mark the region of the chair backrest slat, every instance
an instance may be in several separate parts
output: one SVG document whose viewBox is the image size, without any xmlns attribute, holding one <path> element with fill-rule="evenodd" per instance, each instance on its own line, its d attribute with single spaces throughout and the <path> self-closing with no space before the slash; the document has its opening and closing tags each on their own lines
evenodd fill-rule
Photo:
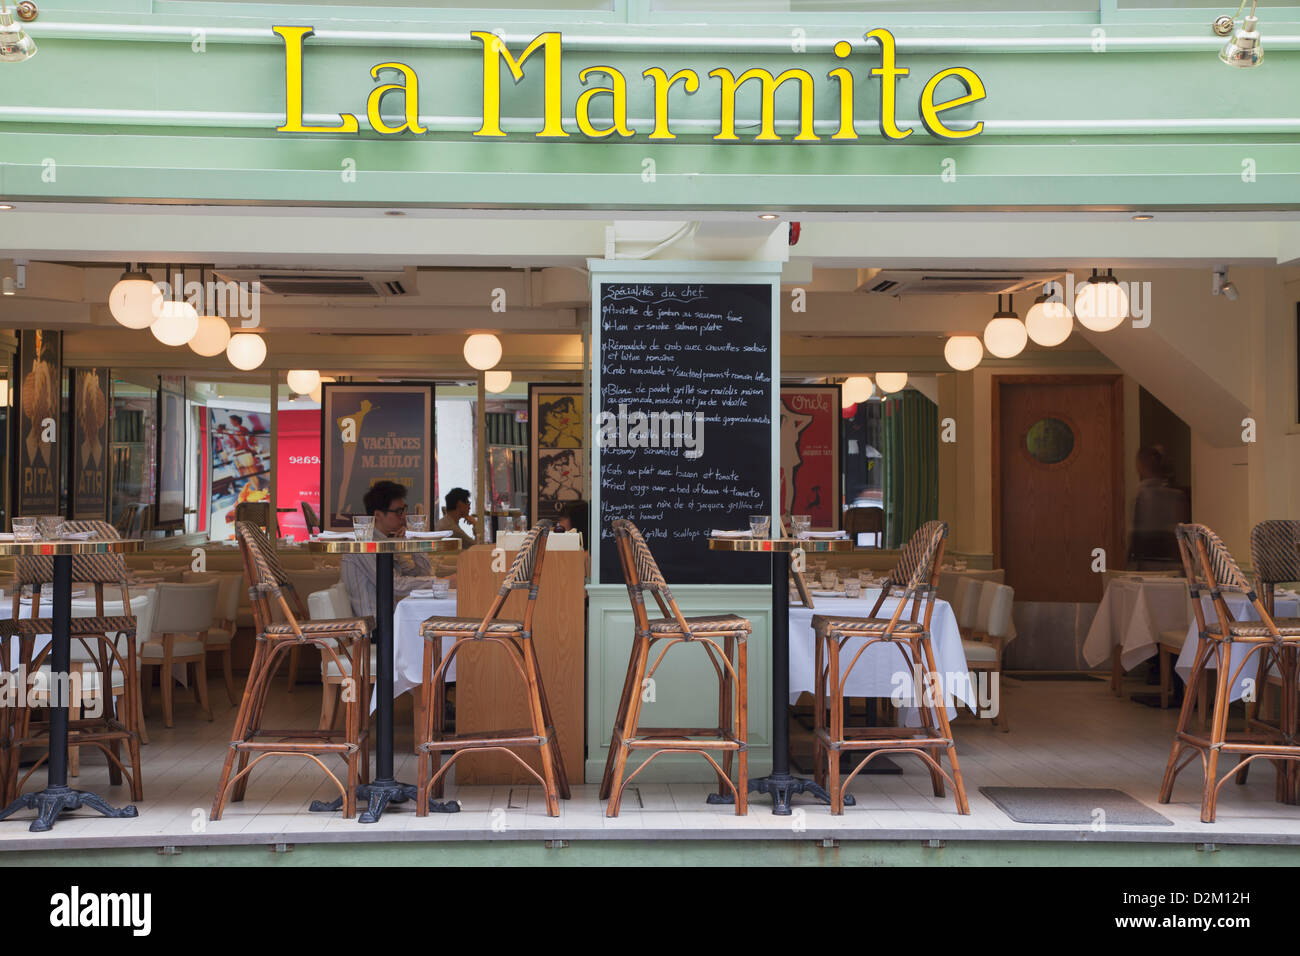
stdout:
<svg viewBox="0 0 1300 956">
<path fill-rule="evenodd" d="M 1275 584 L 1300 582 L 1300 520 L 1273 519 L 1261 522 L 1252 529 L 1250 543 L 1255 585 L 1270 613 L 1274 613 L 1274 600 Z"/>
<path fill-rule="evenodd" d="M 690 630 L 644 537 L 634 523 L 626 519 L 616 519 L 611 523 L 630 596 L 637 619 L 638 629 L 648 628 L 648 616 L 645 609 L 643 592 L 649 591 L 654 597 L 663 617 L 675 621 L 685 634 L 689 634 Z"/>
</svg>

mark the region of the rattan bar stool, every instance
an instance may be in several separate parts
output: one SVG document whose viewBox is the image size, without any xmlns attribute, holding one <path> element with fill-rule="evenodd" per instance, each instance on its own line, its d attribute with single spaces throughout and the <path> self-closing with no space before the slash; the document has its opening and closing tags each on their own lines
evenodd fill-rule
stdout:
<svg viewBox="0 0 1300 956">
<path fill-rule="evenodd" d="M 630 520 L 614 520 L 613 530 L 634 616 L 634 638 L 599 795 L 607 801 L 606 816 L 617 817 L 624 790 L 652 761 L 666 753 L 697 753 L 709 762 L 717 774 L 719 790 L 711 802 L 734 802 L 736 815 L 746 815 L 748 802 L 747 705 L 747 639 L 751 631 L 751 621 L 734 614 L 684 617 L 642 534 Z M 701 646 L 719 681 L 718 725 L 708 728 L 640 728 L 643 683 L 657 671 L 669 649 L 681 643 Z M 625 779 L 626 762 L 633 751 L 654 751 Z M 643 592 L 650 591 L 661 612 L 661 618 L 650 621 Z M 652 666 L 648 662 L 658 642 L 665 642 Z M 736 781 L 731 780 L 733 755 L 737 765 Z M 721 767 L 710 753 L 721 752 Z"/>
<path fill-rule="evenodd" d="M 1276 619 L 1244 575 L 1219 536 L 1203 524 L 1179 524 L 1177 536 L 1187 578 L 1198 635 L 1198 643 L 1158 801 L 1169 804 L 1176 776 L 1199 756 L 1203 771 L 1201 822 L 1214 823 L 1219 792 L 1230 776 L 1243 782 L 1250 763 L 1261 757 L 1275 762 L 1279 777 L 1278 794 L 1283 797 L 1294 770 L 1289 773 L 1282 763 L 1300 760 L 1300 741 L 1295 740 L 1294 721 L 1295 683 L 1295 656 L 1300 644 L 1300 619 Z M 1227 732 L 1230 690 L 1254 660 L 1263 675 L 1275 664 L 1284 677 L 1282 721 L 1274 725 L 1249 712 L 1246 732 Z M 1190 728 L 1192 702 L 1198 690 L 1207 683 L 1210 660 L 1216 664 L 1216 687 L 1208 733 L 1193 733 Z M 1237 621 L 1223 596 L 1224 592 L 1243 593 L 1259 617 L 1259 621 Z M 1241 755 L 1238 766 L 1220 777 L 1218 762 L 1223 754 Z M 1203 593 L 1211 597 L 1215 620 L 1207 622 L 1201 599 Z M 1246 644 L 1248 649 L 1237 664 L 1232 663 L 1233 644 Z"/>
<path fill-rule="evenodd" d="M 948 527 L 945 522 L 929 521 L 915 532 L 867 618 L 850 618 L 815 615 L 815 745 L 818 782 L 830 792 L 832 814 L 842 814 L 847 787 L 871 760 L 883 753 L 911 753 L 921 758 L 930 771 L 934 796 L 943 797 L 945 781 L 953 787 L 959 815 L 970 812 L 950 726 L 942 677 L 937 671 L 930 630 L 940 566 Z M 923 726 L 912 735 L 900 727 L 846 728 L 844 724 L 844 688 L 850 674 L 867 648 L 879 643 L 894 643 L 903 653 L 914 687 L 919 686 L 925 696 L 934 694 L 933 708 L 927 698 L 915 702 Z M 840 753 L 869 751 L 846 778 L 840 779 Z M 863 641 L 846 667 L 841 669 L 841 654 L 849 641 Z M 877 616 L 889 596 L 899 596 L 899 603 L 890 617 Z M 940 761 L 946 753 L 952 773 L 945 771 Z M 910 614 L 903 616 L 910 603 Z"/>
<path fill-rule="evenodd" d="M 420 630 L 425 642 L 422 689 L 425 706 L 418 752 L 417 816 L 428 815 L 430 799 L 442 796 L 446 773 L 460 757 L 469 752 L 498 751 L 511 755 L 544 789 L 548 816 L 559 816 L 559 799 L 570 798 L 570 790 L 535 650 L 533 622 L 547 540 L 554 523 L 546 519 L 527 533 L 494 601 L 482 619 L 467 617 L 431 617 L 423 622 Z M 502 647 L 525 685 L 530 722 L 529 728 L 446 735 L 445 728 L 446 671 L 458 652 L 472 642 Z M 498 616 L 513 590 L 528 589 L 523 620 L 504 620 Z M 516 750 L 536 750 L 540 761 L 541 774 L 520 757 Z M 443 639 L 455 640 L 449 652 L 443 656 Z M 444 764 L 441 758 L 444 751 L 453 754 Z"/>
<path fill-rule="evenodd" d="M 122 554 L 73 555 L 72 580 L 93 585 L 96 607 L 96 616 L 71 618 L 69 629 L 74 650 L 81 649 L 77 683 L 68 689 L 95 689 L 101 708 L 99 716 L 69 719 L 68 753 L 75 754 L 80 746 L 94 746 L 106 755 L 111 785 L 120 785 L 126 777 L 134 801 L 143 799 L 140 744 L 140 682 L 136 650 L 136 618 L 131 615 L 128 567 Z M 52 643 L 35 652 L 35 637 L 54 632 L 53 619 L 39 617 L 41 585 L 53 582 L 53 557 L 20 555 L 15 561 L 14 627 L 18 646 L 18 673 L 27 680 L 8 719 L 8 749 L 0 768 L 4 804 L 19 796 L 26 781 L 48 758 L 48 723 L 34 720 L 30 703 L 36 700 L 50 703 L 50 694 L 37 692 L 37 680 L 52 650 Z M 65 521 L 64 530 L 72 534 L 88 534 L 95 539 L 118 539 L 116 528 L 101 520 Z M 105 615 L 104 584 L 118 585 L 124 613 L 118 617 Z M 19 778 L 19 761 L 23 747 L 40 747 L 45 753 Z M 33 589 L 31 618 L 19 618 L 21 586 L 31 584 Z M 121 693 L 116 698 L 112 691 L 120 681 Z"/>
<path fill-rule="evenodd" d="M 227 797 L 236 803 L 244 798 L 250 773 L 259 762 L 270 756 L 302 756 L 316 763 L 341 791 L 344 818 L 355 816 L 357 785 L 368 781 L 368 741 L 365 716 L 369 700 L 363 689 L 370 687 L 369 641 L 374 622 L 369 618 L 347 618 L 332 620 L 310 620 L 265 534 L 254 523 L 236 522 L 236 530 L 248 582 L 257 638 L 253 657 L 210 818 L 220 820 Z M 291 649 L 313 644 L 328 663 L 350 676 L 358 692 L 344 696 L 343 730 L 317 728 L 265 729 L 261 724 L 277 664 Z M 347 767 L 342 781 L 321 758 L 339 756 Z M 273 614 L 277 607 L 285 620 L 276 623 Z"/>
</svg>

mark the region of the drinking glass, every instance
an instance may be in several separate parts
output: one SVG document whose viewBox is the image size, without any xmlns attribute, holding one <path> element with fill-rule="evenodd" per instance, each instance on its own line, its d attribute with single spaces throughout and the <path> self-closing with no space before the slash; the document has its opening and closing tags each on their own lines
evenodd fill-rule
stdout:
<svg viewBox="0 0 1300 956">
<path fill-rule="evenodd" d="M 526 516 L 520 515 L 515 518 L 514 525 L 514 531 L 525 533 L 528 531 L 528 520 Z"/>
<path fill-rule="evenodd" d="M 839 582 L 838 573 L 834 570 L 829 569 L 822 572 L 821 577 L 823 588 L 827 590 L 837 590 Z"/>
<path fill-rule="evenodd" d="M 60 536 L 65 519 L 60 516 L 42 516 L 37 518 L 37 526 L 41 537 L 46 540 L 57 540 Z"/>
<path fill-rule="evenodd" d="M 811 524 L 811 516 L 806 514 L 791 515 L 792 527 L 796 537 L 802 537 L 809 531 Z"/>
<path fill-rule="evenodd" d="M 766 515 L 749 515 L 750 530 L 755 538 L 767 538 L 770 526 L 770 517 Z"/>
<path fill-rule="evenodd" d="M 15 541 L 35 541 L 38 536 L 37 517 L 14 517 L 11 522 Z"/>
<path fill-rule="evenodd" d="M 844 584 L 844 593 L 846 598 L 856 598 L 860 597 L 861 591 L 861 586 L 858 579 L 850 577 L 846 577 Z"/>
<path fill-rule="evenodd" d="M 449 592 L 449 580 L 445 579 L 434 578 L 431 585 L 432 592 L 435 599 L 442 599 L 447 597 Z"/>
<path fill-rule="evenodd" d="M 427 529 L 427 516 L 422 514 L 415 515 L 409 513 L 406 517 L 406 526 L 408 531 L 419 533 L 424 533 Z"/>
<path fill-rule="evenodd" d="M 374 539 L 374 529 L 373 516 L 353 516 L 354 539 L 358 541 L 369 541 Z"/>
</svg>

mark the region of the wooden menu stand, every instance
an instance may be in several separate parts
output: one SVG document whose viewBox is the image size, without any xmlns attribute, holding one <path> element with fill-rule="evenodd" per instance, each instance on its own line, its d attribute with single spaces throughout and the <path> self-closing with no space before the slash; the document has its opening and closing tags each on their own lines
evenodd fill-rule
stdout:
<svg viewBox="0 0 1300 956">
<path fill-rule="evenodd" d="M 585 551 L 546 551 L 534 621 L 536 649 L 565 768 L 572 783 L 583 783 L 585 740 L 585 583 L 589 557 Z M 503 654 L 491 652 L 491 648 L 469 646 L 457 653 L 456 730 L 460 734 L 523 727 L 529 725 L 522 679 Z M 505 571 L 492 571 L 492 545 L 476 545 L 459 555 L 457 570 L 457 616 L 483 618 L 505 577 Z M 458 760 L 455 770 L 457 784 L 522 784 L 535 782 L 506 754 L 470 753 Z M 500 618 L 521 620 L 527 592 L 516 591 L 505 603 Z M 506 551 L 505 562 L 507 569 L 518 552 Z M 536 767 L 536 759 L 528 755 L 523 758 Z"/>
</svg>

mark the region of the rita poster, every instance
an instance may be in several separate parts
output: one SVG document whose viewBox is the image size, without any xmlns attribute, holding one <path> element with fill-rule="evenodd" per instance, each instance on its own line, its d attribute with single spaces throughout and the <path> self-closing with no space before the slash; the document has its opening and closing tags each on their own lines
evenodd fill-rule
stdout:
<svg viewBox="0 0 1300 956">
<path fill-rule="evenodd" d="M 326 529 L 350 530 L 353 516 L 366 514 L 362 499 L 371 486 L 381 480 L 393 481 L 408 487 L 407 506 L 410 512 L 422 507 L 425 513 L 435 517 L 432 499 L 433 469 L 433 391 L 430 385 L 338 384 L 323 385 L 322 430 L 324 441 L 321 490 L 322 522 Z"/>
<path fill-rule="evenodd" d="M 840 386 L 782 387 L 780 413 L 781 515 L 806 514 L 811 516 L 811 528 L 819 530 L 838 530 L 841 524 L 839 419 L 840 415 Z"/>
<path fill-rule="evenodd" d="M 109 411 L 111 407 L 109 370 L 102 368 L 79 368 L 72 371 L 72 405 L 75 423 L 71 461 L 71 516 L 75 519 L 105 520 L 108 510 Z"/>
<path fill-rule="evenodd" d="M 61 374 L 61 333 L 39 330 L 25 330 L 20 333 L 19 397 L 17 403 L 18 482 L 15 514 L 22 516 L 54 515 L 59 512 L 59 472 L 60 458 L 57 433 L 62 401 Z"/>
<path fill-rule="evenodd" d="M 581 385 L 548 385 L 530 384 L 531 451 L 530 455 L 532 482 L 532 524 L 542 519 L 557 519 L 570 503 L 586 499 L 586 463 L 588 456 L 583 425 L 583 399 Z"/>
</svg>

